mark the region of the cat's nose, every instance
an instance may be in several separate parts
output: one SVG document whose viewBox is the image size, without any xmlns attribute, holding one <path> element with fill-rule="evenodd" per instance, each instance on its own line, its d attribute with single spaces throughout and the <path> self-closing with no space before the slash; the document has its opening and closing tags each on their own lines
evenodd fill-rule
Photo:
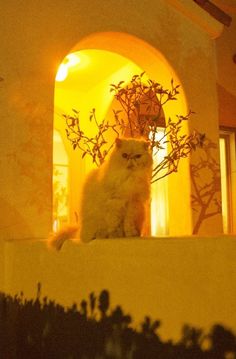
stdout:
<svg viewBox="0 0 236 359">
<path fill-rule="evenodd" d="M 130 169 L 134 168 L 135 164 L 134 165 L 134 160 L 133 159 L 129 159 L 127 168 Z"/>
</svg>

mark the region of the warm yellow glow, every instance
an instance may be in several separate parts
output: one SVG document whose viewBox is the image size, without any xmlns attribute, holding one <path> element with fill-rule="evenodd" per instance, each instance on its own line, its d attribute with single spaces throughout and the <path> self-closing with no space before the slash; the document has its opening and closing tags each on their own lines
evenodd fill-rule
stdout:
<svg viewBox="0 0 236 359">
<path fill-rule="evenodd" d="M 157 236 L 164 235 L 168 234 L 168 195 L 167 178 L 163 178 L 152 184 L 151 195 L 151 236 Z M 164 149 L 160 149 L 157 153 L 153 153 L 153 163 L 154 167 L 163 160 L 166 155 L 167 151 L 166 144 Z M 163 136 L 163 129 L 159 128 L 161 129 L 156 133 L 155 138 L 156 141 L 160 141 Z M 150 133 L 150 138 L 154 134 Z"/>
<path fill-rule="evenodd" d="M 58 232 L 59 228 L 60 230 L 60 222 L 58 218 L 54 218 L 56 219 L 53 219 L 53 232 L 56 232 L 54 233 Z"/>
<path fill-rule="evenodd" d="M 63 62 L 59 67 L 56 77 L 56 81 L 60 82 L 65 80 L 68 74 L 68 68 L 67 64 L 63 64 Z"/>
<path fill-rule="evenodd" d="M 220 138 L 220 162 L 221 182 L 221 192 L 222 208 L 223 228 L 224 233 L 228 233 L 228 198 L 227 177 L 227 168 L 226 147 L 226 142 L 225 138 Z"/>
<path fill-rule="evenodd" d="M 68 67 L 75 66 L 81 62 L 80 57 L 77 55 L 73 53 L 70 54 L 66 56 L 67 63 L 66 63 Z"/>
<path fill-rule="evenodd" d="M 67 55 L 59 67 L 56 76 L 56 81 L 60 82 L 64 81 L 67 77 L 69 72 L 69 68 L 76 66 L 81 63 L 81 59 L 77 54 L 73 53 Z M 86 61 L 83 62 L 86 63 Z"/>
<path fill-rule="evenodd" d="M 53 137 L 53 141 L 54 145 L 53 148 L 53 230 L 55 231 L 59 229 L 61 224 L 67 222 L 68 218 L 68 210 L 69 212 L 68 205 L 68 156 L 65 149 L 60 133 L 54 129 Z"/>
<path fill-rule="evenodd" d="M 69 216 L 71 221 L 75 221 L 75 213 L 79 212 L 78 205 L 82 186 L 85 176 L 94 166 L 88 157 L 81 160 L 81 155 L 79 151 L 73 151 L 71 146 L 66 137 L 65 126 L 62 115 L 71 113 L 73 107 L 79 110 L 81 125 L 84 131 L 88 136 L 93 135 L 96 128 L 92 126 L 89 120 L 89 115 L 92 108 L 96 108 L 96 112 L 98 123 L 105 118 L 109 119 L 114 117 L 112 110 L 114 97 L 109 91 L 111 83 L 118 83 L 121 79 L 129 81 L 131 77 L 135 74 L 141 73 L 143 70 L 130 60 L 112 52 L 97 50 L 82 50 L 74 53 L 81 61 L 75 66 L 71 66 L 66 81 L 62 82 L 56 82 L 55 91 L 55 108 L 54 127 L 59 131 L 64 143 L 68 145 L 66 149 L 70 165 L 69 170 L 70 174 L 68 187 L 70 188 L 69 209 Z M 59 149 L 57 144 L 58 136 L 54 136 L 54 157 L 56 162 L 56 154 Z M 71 54 L 68 61 L 72 61 Z M 55 228 L 57 228 L 57 222 L 55 222 Z M 113 137 L 108 139 L 112 141 Z"/>
<path fill-rule="evenodd" d="M 82 129 L 89 136 L 94 135 L 96 130 L 89 120 L 90 111 L 95 107 L 98 122 L 102 121 L 104 118 L 109 120 L 113 118 L 113 113 L 112 109 L 116 109 L 116 104 L 113 93 L 110 93 L 110 84 L 116 84 L 122 80 L 125 81 L 124 86 L 131 79 L 133 75 L 139 74 L 145 70 L 148 77 L 151 77 L 167 87 L 170 85 L 170 79 L 174 77 L 166 63 L 162 62 L 159 58 L 155 57 L 157 62 L 150 62 L 149 56 L 144 57 L 147 64 L 146 68 L 142 68 L 129 58 L 122 56 L 115 52 L 88 48 L 87 50 L 81 50 L 68 55 L 62 63 L 67 65 L 68 75 L 65 82 L 57 82 L 55 89 L 55 111 L 54 126 L 59 130 L 64 142 L 68 143 L 67 154 L 69 156 L 70 170 L 69 186 L 70 188 L 70 218 L 73 222 L 75 218 L 75 213 L 78 213 L 78 204 L 81 193 L 81 189 L 84 177 L 94 166 L 87 156 L 82 161 L 80 151 L 73 151 L 70 146 L 66 138 L 65 129 L 65 124 L 61 114 L 70 114 L 73 108 L 78 110 Z M 162 179 L 152 186 L 151 222 L 151 235 L 156 236 L 175 232 L 184 216 L 183 226 L 186 231 L 186 220 L 188 224 L 189 201 L 183 209 L 185 203 L 181 195 L 181 207 L 182 211 L 181 218 L 175 215 L 170 217 L 172 221 L 170 226 L 169 219 L 169 208 L 173 206 L 176 214 L 180 213 L 175 210 L 176 204 L 180 195 L 176 190 L 175 177 L 174 186 L 169 186 L 172 180 Z M 186 113 L 185 100 L 182 95 L 179 101 L 175 101 L 174 105 L 165 107 L 166 117 L 174 117 L 178 113 Z M 165 154 L 165 150 L 160 150 L 154 161 L 160 161 Z M 185 174 L 186 182 L 184 188 L 186 193 L 189 191 L 189 185 L 188 178 Z M 168 197 L 172 191 L 175 196 L 173 201 L 168 201 Z M 75 56 L 81 60 L 75 65 Z M 182 169 L 188 166 L 188 161 L 186 160 L 186 166 L 182 165 Z M 150 64 L 156 64 L 155 70 Z M 183 182 L 182 174 L 180 182 Z M 111 141 L 115 138 L 108 138 Z"/>
</svg>

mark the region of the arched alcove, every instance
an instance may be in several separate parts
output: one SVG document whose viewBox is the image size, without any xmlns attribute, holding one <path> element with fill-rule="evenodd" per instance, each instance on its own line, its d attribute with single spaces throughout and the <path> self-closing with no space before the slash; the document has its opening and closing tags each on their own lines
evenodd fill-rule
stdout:
<svg viewBox="0 0 236 359">
<path fill-rule="evenodd" d="M 169 88 L 171 79 L 176 83 L 181 84 L 173 68 L 159 51 L 140 39 L 127 34 L 110 32 L 111 33 L 95 33 L 81 40 L 61 63 L 67 67 L 68 75 L 65 80 L 56 82 L 55 89 L 55 113 L 54 124 L 66 142 L 65 125 L 62 115 L 71 113 L 72 109 L 80 110 L 80 118 L 88 133 L 92 133 L 93 129 L 89 121 L 89 113 L 95 107 L 98 121 L 104 120 L 109 113 L 114 96 L 109 92 L 109 85 L 121 81 L 129 81 L 134 74 L 139 74 L 144 70 L 148 77 Z M 152 213 L 152 221 L 158 218 L 159 223 L 156 228 L 154 235 L 167 234 L 174 235 L 191 233 L 190 185 L 189 176 L 189 162 L 187 158 L 181 162 L 178 173 L 168 176 L 168 180 L 157 183 L 153 196 L 157 198 L 156 205 L 151 207 L 160 213 Z M 82 182 L 85 174 L 92 168 L 91 162 L 86 158 L 82 160 L 80 151 L 74 151 L 68 142 L 66 146 L 70 164 L 69 168 L 68 183 L 70 195 L 69 217 L 72 222 L 76 220 L 78 204 Z M 173 101 L 165 106 L 165 117 L 174 119 L 177 114 L 187 114 L 187 108 L 186 99 L 182 88 L 178 101 Z M 158 201 L 164 203 L 158 210 Z M 162 225 L 160 219 L 161 215 L 164 219 Z M 187 124 L 183 131 L 188 132 Z M 181 192 L 177 189 L 181 187 Z"/>
</svg>

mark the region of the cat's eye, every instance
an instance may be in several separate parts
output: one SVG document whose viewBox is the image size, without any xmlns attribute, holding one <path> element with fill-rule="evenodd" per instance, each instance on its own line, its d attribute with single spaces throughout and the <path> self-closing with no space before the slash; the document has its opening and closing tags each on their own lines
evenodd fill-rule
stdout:
<svg viewBox="0 0 236 359">
<path fill-rule="evenodd" d="M 122 157 L 124 158 L 128 158 L 128 154 L 126 153 L 122 153 Z"/>
<path fill-rule="evenodd" d="M 137 159 L 141 158 L 142 155 L 141 154 L 137 154 L 136 156 L 135 154 L 135 159 Z"/>
</svg>

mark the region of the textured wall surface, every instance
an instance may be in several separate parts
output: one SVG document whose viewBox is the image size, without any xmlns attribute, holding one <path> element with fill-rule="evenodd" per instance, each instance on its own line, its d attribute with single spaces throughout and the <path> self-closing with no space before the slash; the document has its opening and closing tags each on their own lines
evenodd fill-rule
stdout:
<svg viewBox="0 0 236 359">
<path fill-rule="evenodd" d="M 54 101 L 54 81 L 57 67 L 68 52 L 87 36 L 93 33 L 114 31 L 130 34 L 144 41 L 158 50 L 178 75 L 186 95 L 188 106 L 197 113 L 190 125 L 190 129 L 196 128 L 208 134 L 215 143 L 218 139 L 215 57 L 214 43 L 209 34 L 171 4 L 162 0 L 155 4 L 151 1 L 98 1 L 75 0 L 51 2 L 46 0 L 42 2 L 27 1 L 24 5 L 12 0 L 2 5 L 1 37 L 1 50 L 0 77 L 4 79 L 0 83 L 0 107 L 1 111 L 0 132 L 1 173 L 0 182 L 0 211 L 6 215 L 1 216 L 0 228 L 1 238 L 42 238 L 46 236 L 51 226 L 51 217 L 52 195 L 51 184 L 53 111 Z M 221 221 L 219 215 L 209 220 L 208 227 L 213 232 L 221 231 Z M 177 187 L 181 185 L 175 177 Z M 192 6 L 199 10 L 197 4 Z"/>
<path fill-rule="evenodd" d="M 77 245 L 72 242 L 67 242 L 60 252 L 49 252 L 43 242 L 37 242 L 5 243 L 5 270 L 4 281 L 1 285 L 0 290 L 13 295 L 23 291 L 26 297 L 35 299 L 38 281 L 42 283 L 42 297 L 47 296 L 66 306 L 71 306 L 75 301 L 79 304 L 82 299 L 87 299 L 89 293 L 93 291 L 98 295 L 103 288 L 109 290 L 111 297 L 111 307 L 120 304 L 125 311 L 131 313 L 137 325 L 147 315 L 162 321 L 161 333 L 167 338 L 175 338 L 179 336 L 181 327 L 185 323 L 206 329 L 213 324 L 218 323 L 236 330 L 236 268 L 235 264 L 236 248 L 236 237 L 192 237 L 134 240 L 105 240 L 95 241 L 88 245 Z"/>
</svg>

